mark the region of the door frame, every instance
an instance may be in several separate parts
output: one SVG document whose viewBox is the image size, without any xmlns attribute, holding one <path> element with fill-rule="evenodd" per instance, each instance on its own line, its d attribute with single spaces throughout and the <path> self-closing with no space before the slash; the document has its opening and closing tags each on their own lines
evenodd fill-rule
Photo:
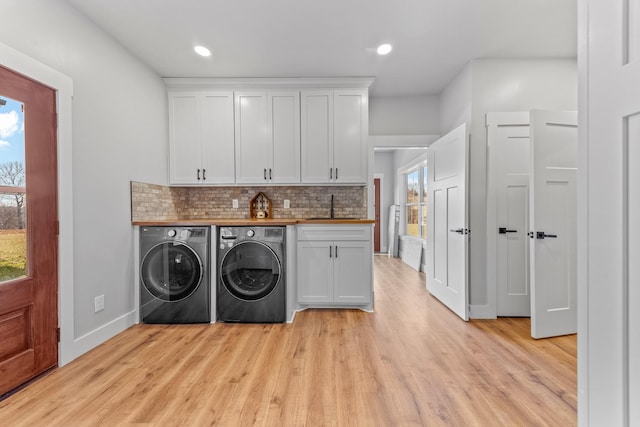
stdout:
<svg viewBox="0 0 640 427">
<path fill-rule="evenodd" d="M 56 106 L 58 119 L 57 140 L 58 170 L 57 169 L 58 185 L 57 191 L 59 228 L 58 245 L 58 319 L 60 330 L 60 341 L 58 347 L 58 365 L 63 366 L 81 354 L 85 351 L 77 345 L 74 334 L 73 273 L 73 205 L 72 182 L 72 111 L 73 81 L 68 77 L 56 71 L 44 64 L 0 42 L 0 56 L 3 66 L 51 88 L 56 91 Z"/>
<path fill-rule="evenodd" d="M 377 206 L 379 213 L 380 219 L 380 223 L 377 231 L 379 234 L 380 253 L 384 253 L 388 251 L 382 251 L 383 247 L 383 232 L 388 226 L 384 228 L 383 224 L 388 224 L 388 219 L 386 222 L 384 216 L 385 212 L 382 208 L 384 204 L 383 200 L 384 198 L 383 192 L 384 174 L 382 173 L 374 173 L 373 179 L 374 183 L 377 178 L 379 181 L 379 191 L 380 195 L 379 200 L 379 206 Z M 375 206 L 374 209 L 373 214 L 373 218 L 375 221 Z M 375 192 L 374 195 L 374 201 L 373 205 L 375 205 Z M 376 232 L 374 227 L 374 236 Z M 388 241 L 387 243 L 387 250 L 388 248 Z M 388 215 L 388 212 L 385 214 Z"/>
</svg>

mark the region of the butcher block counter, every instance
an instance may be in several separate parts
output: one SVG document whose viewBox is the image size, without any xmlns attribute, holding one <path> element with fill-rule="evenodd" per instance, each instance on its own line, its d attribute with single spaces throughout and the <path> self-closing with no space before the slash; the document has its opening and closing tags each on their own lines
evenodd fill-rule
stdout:
<svg viewBox="0 0 640 427">
<path fill-rule="evenodd" d="M 212 218 L 210 219 L 181 219 L 165 220 L 143 221 L 133 221 L 132 224 L 138 226 L 207 226 L 211 225 L 222 226 L 284 226 L 291 225 L 324 224 L 373 224 L 376 220 L 368 219 L 314 218 L 310 219 L 294 218 L 258 219 L 222 218 Z"/>
</svg>

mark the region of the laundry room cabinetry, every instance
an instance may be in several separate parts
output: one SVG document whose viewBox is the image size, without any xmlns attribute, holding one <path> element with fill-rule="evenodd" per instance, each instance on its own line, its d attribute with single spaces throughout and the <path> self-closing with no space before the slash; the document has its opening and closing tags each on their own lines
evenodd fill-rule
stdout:
<svg viewBox="0 0 640 427">
<path fill-rule="evenodd" d="M 234 156 L 234 115 L 232 91 L 168 91 L 169 115 L 169 168 L 170 184 L 185 185 L 200 185 L 227 184 L 235 182 Z"/>
<path fill-rule="evenodd" d="M 300 182 L 300 111 L 299 90 L 283 90 L 281 91 L 243 91 L 235 93 L 236 175 L 236 182 L 240 184 L 279 184 Z"/>
<path fill-rule="evenodd" d="M 339 89 L 334 90 L 309 90 L 301 92 L 301 133 L 302 183 L 336 183 L 365 184 L 367 177 L 367 146 L 368 124 L 368 97 L 366 89 Z"/>
<path fill-rule="evenodd" d="M 297 287 L 298 303 L 307 307 L 353 306 L 370 308 L 373 300 L 373 276 L 372 225 L 298 225 L 297 252 Z"/>
</svg>

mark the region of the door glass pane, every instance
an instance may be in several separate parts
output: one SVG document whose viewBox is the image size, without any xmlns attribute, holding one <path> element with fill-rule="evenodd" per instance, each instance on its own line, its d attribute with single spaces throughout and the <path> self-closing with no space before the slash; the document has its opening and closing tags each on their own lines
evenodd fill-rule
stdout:
<svg viewBox="0 0 640 427">
<path fill-rule="evenodd" d="M 224 285 L 230 293 L 242 300 L 257 300 L 265 297 L 270 294 L 277 285 L 280 279 L 280 264 L 276 255 L 269 247 L 261 243 L 250 241 L 245 241 L 236 245 L 225 255 L 221 264 L 221 277 Z"/>
<path fill-rule="evenodd" d="M 0 282 L 27 276 L 26 214 L 25 149 L 24 114 L 24 107 L 22 103 L 4 96 L 0 95 Z"/>
<path fill-rule="evenodd" d="M 188 297 L 199 287 L 203 273 L 201 262 L 196 253 L 184 244 L 171 242 L 157 245 L 145 255 L 141 267 L 141 273 L 142 283 L 148 291 L 158 298 L 168 301 L 178 301 Z"/>
</svg>

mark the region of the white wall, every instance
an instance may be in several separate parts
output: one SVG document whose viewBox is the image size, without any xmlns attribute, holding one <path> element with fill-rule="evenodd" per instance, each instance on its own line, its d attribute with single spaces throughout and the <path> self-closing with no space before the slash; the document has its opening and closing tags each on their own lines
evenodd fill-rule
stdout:
<svg viewBox="0 0 640 427">
<path fill-rule="evenodd" d="M 126 50 L 62 0 L 3 0 L 0 6 L 0 15 L 6 18 L 0 27 L 0 39 L 9 46 L 71 78 L 74 90 L 72 117 L 73 231 L 73 262 L 73 295 L 60 295 L 63 300 L 73 300 L 73 334 L 63 330 L 61 335 L 73 337 L 73 358 L 128 326 L 134 317 L 132 230 L 130 219 L 129 180 L 167 183 L 167 129 L 166 98 L 162 80 Z M 94 296 L 105 295 L 105 310 L 94 314 Z"/>
<path fill-rule="evenodd" d="M 369 102 L 369 135 L 432 135 L 439 134 L 439 115 L 438 98 L 434 96 L 413 96 L 409 97 L 370 97 Z"/>
<path fill-rule="evenodd" d="M 440 111 L 441 133 L 444 134 L 465 121 L 470 122 L 470 177 L 469 181 L 470 207 L 470 228 L 472 232 L 470 243 L 470 300 L 472 317 L 491 317 L 491 312 L 495 317 L 495 295 L 488 295 L 486 279 L 486 204 L 487 142 L 485 120 L 486 113 L 493 112 L 528 111 L 534 109 L 577 110 L 577 65 L 575 60 L 474 60 L 449 85 L 440 96 Z"/>
<path fill-rule="evenodd" d="M 470 124 L 472 113 L 472 67 L 469 63 L 447 86 L 441 93 L 438 98 L 439 102 L 439 127 L 438 134 L 444 135 L 464 123 Z"/>
</svg>

